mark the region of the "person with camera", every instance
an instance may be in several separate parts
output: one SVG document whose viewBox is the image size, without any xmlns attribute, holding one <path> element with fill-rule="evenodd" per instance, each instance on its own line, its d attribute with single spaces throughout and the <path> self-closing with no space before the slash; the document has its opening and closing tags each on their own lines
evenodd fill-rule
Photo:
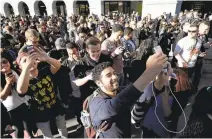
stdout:
<svg viewBox="0 0 212 139">
<path fill-rule="evenodd" d="M 103 54 L 109 55 L 113 60 L 113 67 L 117 74 L 119 79 L 119 85 L 121 85 L 122 86 L 124 82 L 124 76 L 123 69 L 124 65 L 122 60 L 122 56 L 124 49 L 124 47 L 120 39 L 123 34 L 123 30 L 124 31 L 122 26 L 118 24 L 114 24 L 112 28 L 112 32 L 111 36 L 104 41 L 103 42 L 101 46 L 101 50 Z"/>
<path fill-rule="evenodd" d="M 135 57 L 136 53 L 136 45 L 134 41 L 132 40 L 133 34 L 133 29 L 129 27 L 126 27 L 124 31 L 124 35 L 121 39 L 121 40 L 123 44 L 125 49 L 124 52 L 124 66 L 126 67 L 130 67 L 131 62 L 134 57 Z"/>
<path fill-rule="evenodd" d="M 167 58 L 164 54 L 158 53 L 149 57 L 147 63 L 147 68 L 141 76 L 132 84 L 127 87 L 120 92 L 119 89 L 118 77 L 116 73 L 111 64 L 104 62 L 96 66 L 92 71 L 93 79 L 99 88 L 95 92 L 98 94 L 94 97 L 93 97 L 89 104 L 89 106 L 91 121 L 95 129 L 98 129 L 100 125 L 104 122 L 108 124 L 108 128 L 104 131 L 100 132 L 100 138 L 131 138 L 131 125 L 130 118 L 131 120 L 130 111 L 131 107 L 142 94 L 147 85 L 161 72 L 163 68 L 167 66 Z"/>
<path fill-rule="evenodd" d="M 57 92 L 53 80 L 53 75 L 57 73 L 61 66 L 60 62 L 58 60 L 51 58 L 41 49 L 36 47 L 31 46 L 27 46 L 20 51 L 17 60 L 17 62 L 22 71 L 18 80 L 17 81 L 17 93 L 24 95 L 31 95 L 30 107 L 30 111 L 34 112 L 34 116 L 36 116 L 36 124 L 38 128 L 42 131 L 44 138 L 53 138 L 50 126 L 50 120 L 55 119 L 58 131 L 62 138 L 67 138 L 68 134 L 65 121 L 65 111 L 62 106 L 60 100 L 56 97 Z M 51 65 L 38 69 L 38 64 L 40 64 L 40 61 L 44 61 Z"/>
</svg>

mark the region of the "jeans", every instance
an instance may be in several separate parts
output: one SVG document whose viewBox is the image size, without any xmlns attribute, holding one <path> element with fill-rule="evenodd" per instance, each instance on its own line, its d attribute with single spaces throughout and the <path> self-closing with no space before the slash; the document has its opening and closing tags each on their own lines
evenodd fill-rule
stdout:
<svg viewBox="0 0 212 139">
<path fill-rule="evenodd" d="M 33 137 L 32 131 L 35 130 L 36 130 L 36 126 L 34 121 L 33 120 L 30 116 L 27 105 L 24 103 L 22 104 L 16 108 L 8 112 L 9 115 L 12 123 L 13 125 L 13 129 L 14 127 L 16 131 L 15 132 L 15 137 L 18 138 L 23 138 L 24 136 L 24 129 L 26 129 L 26 130 L 31 137 Z"/>
<path fill-rule="evenodd" d="M 80 120 L 81 114 L 81 112 L 83 108 L 82 109 L 83 103 L 83 102 L 81 98 L 74 97 L 70 98 L 73 99 L 71 101 L 71 105 L 74 109 L 74 113 L 76 117 L 77 115 L 77 122 L 81 125 L 82 125 L 81 118 Z"/>
<path fill-rule="evenodd" d="M 61 138 L 65 139 L 68 138 L 68 132 L 66 127 L 65 116 L 66 115 L 60 115 L 56 117 L 56 125 L 58 129 L 59 135 L 60 133 Z M 41 130 L 43 135 L 45 139 L 48 139 L 53 138 L 53 137 L 50 126 L 50 121 L 48 121 L 46 122 L 36 123 L 37 127 Z"/>
<path fill-rule="evenodd" d="M 195 72 L 194 77 L 193 82 L 192 82 L 194 86 L 198 88 L 202 74 L 203 61 L 204 59 L 200 57 L 198 57 L 195 67 L 194 74 Z"/>
</svg>

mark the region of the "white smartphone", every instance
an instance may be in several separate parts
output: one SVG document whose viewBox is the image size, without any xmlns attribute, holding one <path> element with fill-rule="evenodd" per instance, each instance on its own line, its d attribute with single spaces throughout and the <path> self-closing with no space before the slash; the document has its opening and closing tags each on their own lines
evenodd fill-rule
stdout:
<svg viewBox="0 0 212 139">
<path fill-rule="evenodd" d="M 161 49 L 160 45 L 158 45 L 153 48 L 156 54 L 157 53 L 163 53 L 162 48 Z"/>
<path fill-rule="evenodd" d="M 155 54 L 156 53 L 163 53 L 162 48 L 161 49 L 160 45 L 158 45 L 154 47 Z M 167 67 L 163 69 L 163 72 L 166 73 L 168 72 L 168 64 Z"/>
</svg>

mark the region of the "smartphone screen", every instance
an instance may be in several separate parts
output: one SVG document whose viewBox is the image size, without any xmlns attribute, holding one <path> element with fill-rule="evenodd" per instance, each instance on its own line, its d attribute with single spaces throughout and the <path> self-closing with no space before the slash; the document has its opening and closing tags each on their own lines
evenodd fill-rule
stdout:
<svg viewBox="0 0 212 139">
<path fill-rule="evenodd" d="M 162 48 L 158 45 L 154 47 L 155 54 L 156 53 L 163 53 Z M 162 70 L 164 71 L 162 72 L 167 73 L 168 69 L 167 71 L 168 67 L 168 64 L 167 67 Z"/>
<path fill-rule="evenodd" d="M 31 54 L 31 53 L 35 52 L 33 45 L 28 45 L 30 46 L 25 46 L 24 52 Z"/>
<path fill-rule="evenodd" d="M 8 73 L 5 75 L 8 77 L 12 75 L 12 72 Z"/>
<path fill-rule="evenodd" d="M 163 52 L 160 46 L 158 45 L 154 47 L 155 54 L 156 53 L 163 53 Z"/>
</svg>

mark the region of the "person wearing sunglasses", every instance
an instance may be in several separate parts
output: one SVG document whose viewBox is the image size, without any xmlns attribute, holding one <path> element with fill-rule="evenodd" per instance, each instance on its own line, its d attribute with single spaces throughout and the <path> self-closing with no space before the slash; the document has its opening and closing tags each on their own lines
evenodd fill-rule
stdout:
<svg viewBox="0 0 212 139">
<path fill-rule="evenodd" d="M 191 24 L 188 30 L 188 36 L 185 37 L 178 42 L 174 51 L 174 55 L 177 60 L 178 60 L 177 65 L 180 69 L 184 70 L 188 75 L 188 76 L 193 83 L 194 81 L 194 79 L 192 77 L 192 76 L 194 72 L 196 62 L 199 54 L 200 54 L 200 50 L 202 42 L 198 37 L 197 35 L 198 31 L 198 29 L 197 25 L 193 24 Z"/>
<path fill-rule="evenodd" d="M 31 122 L 33 121 L 29 119 L 30 115 L 30 113 L 28 111 L 28 102 L 29 98 L 28 96 L 20 97 L 16 89 L 16 84 L 19 77 L 19 71 L 15 69 L 12 63 L 13 61 L 13 59 L 8 52 L 9 51 L 3 51 L 1 54 L 1 84 L 0 91 L 1 91 L 0 95 L 0 99 L 5 108 L 6 108 L 8 113 L 14 129 L 16 129 L 15 133 L 15 137 L 18 138 L 23 138 L 24 136 L 24 130 L 23 121 L 25 121 L 26 125 L 26 130 L 31 138 L 32 137 L 33 137 L 32 131 L 34 128 L 34 134 L 37 130 L 35 123 Z"/>
</svg>

